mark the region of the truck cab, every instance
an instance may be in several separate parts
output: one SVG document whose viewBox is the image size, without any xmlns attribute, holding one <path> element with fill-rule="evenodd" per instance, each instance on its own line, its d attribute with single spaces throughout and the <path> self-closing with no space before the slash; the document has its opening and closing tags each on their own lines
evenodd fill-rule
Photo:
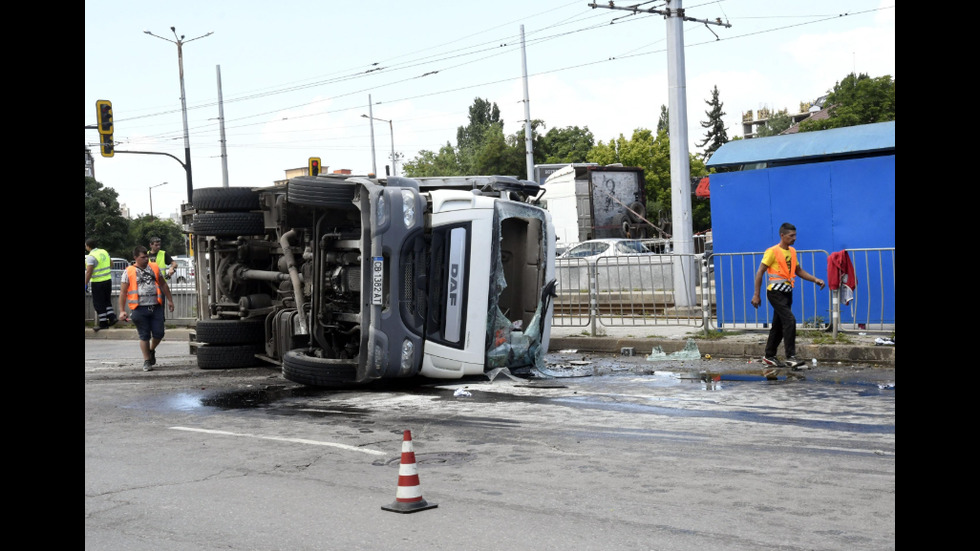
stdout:
<svg viewBox="0 0 980 551">
<path fill-rule="evenodd" d="M 202 300 L 194 348 L 201 367 L 214 367 L 214 358 L 237 358 L 227 347 L 253 347 L 253 358 L 280 365 L 285 379 L 313 386 L 339 386 L 418 376 L 448 379 L 480 374 L 496 367 L 516 368 L 539 366 L 548 346 L 554 289 L 555 234 L 549 213 L 534 204 L 543 192 L 538 184 L 495 175 L 445 178 L 376 178 L 322 176 L 293 178 L 284 185 L 261 188 L 205 188 L 194 191 L 193 233 L 208 265 L 199 271 L 210 276 L 196 279 Z"/>
</svg>

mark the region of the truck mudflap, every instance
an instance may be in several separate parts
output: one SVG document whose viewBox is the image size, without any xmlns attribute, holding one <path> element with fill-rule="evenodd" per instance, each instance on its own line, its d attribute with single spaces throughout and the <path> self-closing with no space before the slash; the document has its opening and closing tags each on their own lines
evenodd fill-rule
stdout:
<svg viewBox="0 0 980 551">
<path fill-rule="evenodd" d="M 553 225 L 547 212 L 529 208 L 521 203 L 497 203 L 494 228 L 500 232 L 492 245 L 492 272 L 487 324 L 487 347 L 485 371 L 500 368 L 543 367 L 549 339 L 553 297 L 557 296 L 554 272 L 554 256 L 555 238 Z M 512 293 L 505 292 L 509 285 L 517 287 Z M 527 318 L 533 305 L 533 315 Z"/>
</svg>

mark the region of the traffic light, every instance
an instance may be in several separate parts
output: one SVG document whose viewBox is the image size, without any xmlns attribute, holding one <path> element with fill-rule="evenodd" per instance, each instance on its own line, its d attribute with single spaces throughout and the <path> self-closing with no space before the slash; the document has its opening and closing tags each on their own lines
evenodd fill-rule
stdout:
<svg viewBox="0 0 980 551">
<path fill-rule="evenodd" d="M 101 140 L 100 145 L 101 155 L 108 158 L 114 156 L 114 145 L 113 138 L 111 134 L 107 135 L 100 135 Z"/>
<path fill-rule="evenodd" d="M 107 100 L 98 100 L 96 104 L 97 108 L 97 115 L 98 129 L 100 137 L 100 149 L 102 157 L 112 157 L 114 153 L 113 128 L 113 118 L 111 102 Z"/>
<path fill-rule="evenodd" d="M 113 119 L 111 102 L 107 100 L 98 100 L 96 104 L 97 106 L 97 112 L 98 130 L 101 135 L 111 135 L 113 132 Z"/>
<path fill-rule="evenodd" d="M 316 176 L 320 173 L 321 161 L 319 157 L 310 157 L 308 162 L 309 176 Z"/>
</svg>

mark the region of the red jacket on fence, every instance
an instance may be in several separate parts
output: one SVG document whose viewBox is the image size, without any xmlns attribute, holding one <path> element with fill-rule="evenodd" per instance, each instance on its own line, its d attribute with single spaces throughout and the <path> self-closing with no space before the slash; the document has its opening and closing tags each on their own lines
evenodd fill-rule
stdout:
<svg viewBox="0 0 980 551">
<path fill-rule="evenodd" d="M 828 256 L 827 281 L 828 287 L 833 290 L 843 287 L 841 294 L 842 303 L 846 305 L 853 299 L 853 292 L 857 285 L 857 280 L 850 257 L 844 249 L 833 253 Z"/>
</svg>

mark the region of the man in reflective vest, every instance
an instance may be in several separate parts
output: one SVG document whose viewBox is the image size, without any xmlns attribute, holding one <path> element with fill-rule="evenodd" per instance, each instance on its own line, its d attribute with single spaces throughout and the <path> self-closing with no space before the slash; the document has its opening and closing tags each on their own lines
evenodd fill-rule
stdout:
<svg viewBox="0 0 980 551">
<path fill-rule="evenodd" d="M 798 263 L 796 249 L 792 247 L 796 239 L 796 227 L 788 222 L 782 224 L 779 230 L 780 242 L 766 250 L 754 281 L 754 294 L 750 302 L 756 309 L 761 305 L 760 290 L 763 275 L 768 273 L 767 298 L 774 311 L 772 324 L 766 346 L 763 362 L 768 368 L 763 371 L 768 379 L 775 375 L 774 367 L 789 367 L 795 369 L 805 369 L 806 364 L 796 359 L 796 318 L 792 311 L 792 295 L 795 277 L 815 283 L 823 290 L 825 281 L 806 272 Z M 782 365 L 776 358 L 777 348 L 782 340 L 787 360 Z"/>
<path fill-rule="evenodd" d="M 122 275 L 119 299 L 119 318 L 124 321 L 128 318 L 136 325 L 141 349 L 144 358 L 143 371 L 151 371 L 156 363 L 155 350 L 163 338 L 165 332 L 163 302 L 163 295 L 167 298 L 169 312 L 173 312 L 175 307 L 169 286 L 163 277 L 157 264 L 149 262 L 149 256 L 145 247 L 138 245 L 133 252 L 135 265 L 129 266 Z M 127 304 L 130 310 L 126 311 Z"/>
<path fill-rule="evenodd" d="M 151 263 L 155 263 L 162 271 L 166 265 L 165 277 L 168 281 L 177 269 L 177 262 L 165 251 L 160 249 L 161 245 L 161 238 L 154 236 L 149 239 L 150 248 L 148 252 Z"/>
<path fill-rule="evenodd" d="M 97 332 L 115 325 L 118 320 L 111 303 L 111 262 L 109 254 L 103 249 L 97 248 L 97 242 L 95 238 L 88 238 L 85 243 L 85 247 L 88 254 L 85 257 L 85 288 L 87 292 L 91 288 L 94 309 L 97 317 L 93 330 Z"/>
</svg>

